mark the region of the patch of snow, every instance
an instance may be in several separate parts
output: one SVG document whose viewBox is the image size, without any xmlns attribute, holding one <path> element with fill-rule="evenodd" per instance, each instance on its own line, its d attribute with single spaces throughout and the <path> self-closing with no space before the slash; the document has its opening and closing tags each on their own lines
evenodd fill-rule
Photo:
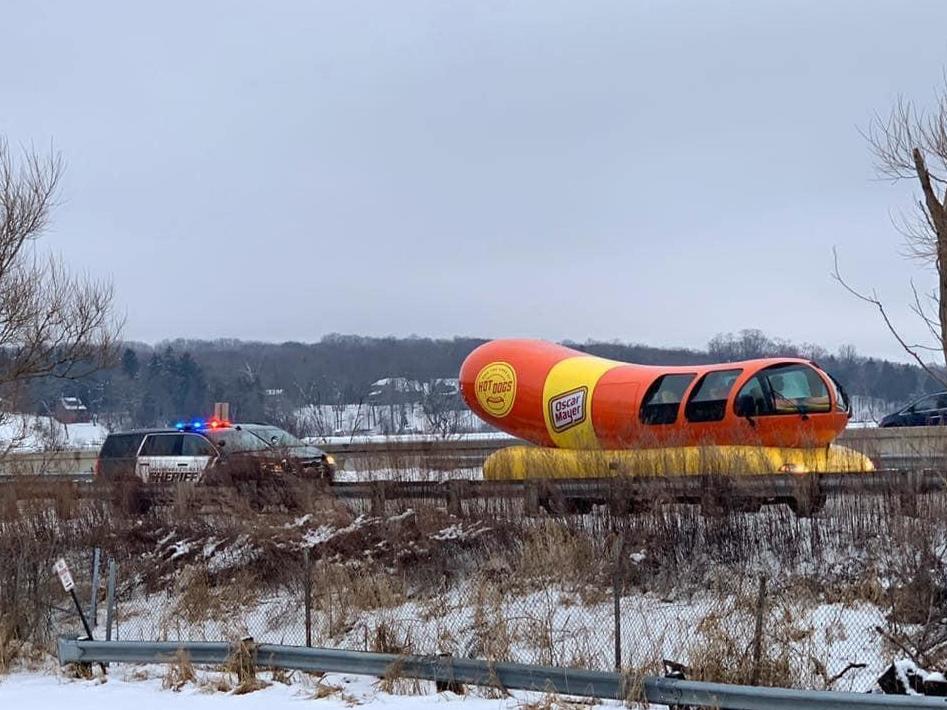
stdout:
<svg viewBox="0 0 947 710">
<path fill-rule="evenodd" d="M 177 559 L 191 552 L 192 546 L 189 540 L 182 540 L 173 544 L 171 548 L 172 549 L 172 553 L 168 559 L 173 560 Z"/>
<path fill-rule="evenodd" d="M 205 559 L 211 558 L 222 541 L 217 539 L 218 538 L 211 537 L 205 544 L 203 548 L 202 554 Z"/>
<path fill-rule="evenodd" d="M 284 528 L 289 529 L 301 527 L 307 523 L 312 517 L 312 514 L 307 514 L 303 516 L 298 518 L 296 518 L 293 522 L 284 524 Z"/>
<path fill-rule="evenodd" d="M 301 543 L 302 547 L 307 548 L 311 548 L 317 545 L 327 542 L 333 538 L 337 532 L 336 528 L 327 525 L 323 525 L 318 528 L 307 530 L 303 536 Z"/>
<path fill-rule="evenodd" d="M 431 535 L 432 539 L 437 541 L 458 540 L 466 540 L 475 538 L 490 529 L 482 526 L 479 522 L 466 527 L 463 523 L 456 523 Z"/>
<path fill-rule="evenodd" d="M 251 544 L 246 536 L 241 536 L 231 545 L 222 550 L 216 550 L 207 563 L 207 570 L 212 573 L 218 573 L 231 567 L 247 564 L 259 556 L 260 551 Z"/>
<path fill-rule="evenodd" d="M 101 446 L 109 432 L 105 426 L 91 423 L 63 424 L 52 417 L 12 413 L 0 414 L 0 448 L 23 453 L 61 450 L 96 449 Z"/>
<path fill-rule="evenodd" d="M 212 690 L 214 683 L 227 676 L 199 670 L 197 682 L 187 684 L 177 691 L 163 688 L 163 681 L 168 668 L 154 665 L 142 667 L 111 664 L 108 679 L 75 680 L 52 674 L 16 673 L 0 676 L 0 696 L 4 707 L 19 707 L 40 710 L 100 710 L 104 708 L 134 708 L 138 710 L 164 710 L 170 706 L 184 710 L 218 710 L 235 706 L 243 710 L 276 710 L 311 707 L 321 710 L 349 710 L 353 706 L 394 710 L 451 705 L 464 710 L 480 710 L 524 707 L 541 699 L 543 694 L 519 692 L 500 700 L 477 696 L 476 689 L 465 696 L 436 692 L 432 683 L 420 683 L 421 695 L 395 695 L 381 692 L 376 678 L 331 673 L 318 680 L 293 673 L 291 685 L 273 681 L 269 674 L 259 674 L 268 686 L 260 690 L 241 695 Z M 608 707 L 622 707 L 618 702 L 603 704 Z"/>
</svg>

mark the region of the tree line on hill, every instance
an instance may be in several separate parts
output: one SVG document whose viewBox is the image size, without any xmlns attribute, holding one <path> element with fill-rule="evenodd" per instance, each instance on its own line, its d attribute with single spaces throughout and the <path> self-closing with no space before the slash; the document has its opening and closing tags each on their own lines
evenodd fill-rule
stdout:
<svg viewBox="0 0 947 710">
<path fill-rule="evenodd" d="M 401 377 L 422 382 L 456 377 L 463 359 L 485 340 L 473 338 L 434 339 L 329 335 L 314 343 L 269 343 L 234 340 L 171 340 L 154 346 L 126 342 L 118 365 L 72 381 L 40 380 L 33 382 L 19 409 L 48 415 L 60 396 L 78 396 L 99 419 L 117 426 L 164 426 L 178 419 L 207 415 L 215 402 L 230 402 L 233 418 L 286 422 L 291 411 L 306 405 L 354 404 L 365 401 L 373 382 L 386 377 Z M 899 403 L 938 389 L 938 384 L 919 367 L 860 355 L 849 345 L 832 354 L 819 347 L 773 339 L 754 329 L 715 336 L 704 350 L 655 347 L 614 342 L 565 343 L 574 348 L 608 358 L 645 364 L 697 364 L 773 356 L 796 356 L 812 359 L 833 374 L 851 394 Z"/>
</svg>

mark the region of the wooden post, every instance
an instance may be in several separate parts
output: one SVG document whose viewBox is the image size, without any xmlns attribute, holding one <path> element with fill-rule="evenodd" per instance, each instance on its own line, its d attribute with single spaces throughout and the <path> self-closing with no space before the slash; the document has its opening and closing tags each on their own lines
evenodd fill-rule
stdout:
<svg viewBox="0 0 947 710">
<path fill-rule="evenodd" d="M 382 518 L 385 514 L 386 494 L 385 490 L 386 486 L 386 481 L 376 481 L 372 484 L 371 515 Z"/>
<path fill-rule="evenodd" d="M 214 405 L 214 409 L 213 418 L 229 422 L 230 415 L 229 402 L 216 402 Z"/>
<path fill-rule="evenodd" d="M 449 514 L 459 517 L 463 517 L 463 501 L 466 497 L 467 493 L 467 480 L 457 479 L 459 480 L 451 480 L 447 482 L 448 502 L 448 510 Z"/>
</svg>

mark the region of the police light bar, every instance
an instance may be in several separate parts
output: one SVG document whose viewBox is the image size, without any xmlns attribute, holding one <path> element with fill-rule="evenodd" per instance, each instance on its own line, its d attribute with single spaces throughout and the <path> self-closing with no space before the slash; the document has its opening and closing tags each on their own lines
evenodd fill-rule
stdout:
<svg viewBox="0 0 947 710">
<path fill-rule="evenodd" d="M 179 431 L 197 431 L 209 429 L 217 429 L 231 426 L 229 421 L 213 418 L 208 421 L 197 419 L 190 421 L 180 421 L 175 424 L 175 429 Z"/>
</svg>

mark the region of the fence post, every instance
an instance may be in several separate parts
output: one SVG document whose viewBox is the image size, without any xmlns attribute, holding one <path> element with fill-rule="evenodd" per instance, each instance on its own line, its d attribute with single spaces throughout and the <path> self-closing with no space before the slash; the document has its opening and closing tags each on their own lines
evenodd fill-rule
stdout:
<svg viewBox="0 0 947 710">
<path fill-rule="evenodd" d="M 616 537 L 613 550 L 614 561 L 613 578 L 614 646 L 614 658 L 616 671 L 620 672 L 622 665 L 621 636 L 621 611 L 620 607 L 622 586 L 621 574 L 623 567 L 622 563 L 623 555 L 623 538 L 620 533 Z"/>
<path fill-rule="evenodd" d="M 385 514 L 386 492 L 386 481 L 374 481 L 372 484 L 371 511 L 371 515 L 377 517 L 383 517 Z"/>
<path fill-rule="evenodd" d="M 312 586 L 310 548 L 304 548 L 303 552 L 304 558 L 304 595 L 306 647 L 312 647 Z"/>
<path fill-rule="evenodd" d="M 101 552 L 100 548 L 96 547 L 93 553 L 90 602 L 89 611 L 90 623 L 93 630 L 97 625 L 97 596 L 100 579 L 100 570 Z"/>
<path fill-rule="evenodd" d="M 528 516 L 538 516 L 540 513 L 540 492 L 538 482 L 534 480 L 524 480 L 525 492 L 525 498 L 524 503 L 525 511 Z"/>
<path fill-rule="evenodd" d="M 750 685 L 756 686 L 759 682 L 759 678 L 761 670 L 761 661 L 764 611 L 766 594 L 767 578 L 765 574 L 760 576 L 756 613 L 756 623 L 754 637 L 753 662 L 752 675 Z"/>
<path fill-rule="evenodd" d="M 112 640 L 112 629 L 115 615 L 116 593 L 117 564 L 114 559 L 110 559 L 107 586 L 107 595 L 106 599 L 107 611 L 105 638 L 108 641 Z"/>
<path fill-rule="evenodd" d="M 463 501 L 467 493 L 467 481 L 462 479 L 455 479 L 447 482 L 447 488 L 448 510 L 449 514 L 458 517 L 463 517 Z"/>
</svg>

